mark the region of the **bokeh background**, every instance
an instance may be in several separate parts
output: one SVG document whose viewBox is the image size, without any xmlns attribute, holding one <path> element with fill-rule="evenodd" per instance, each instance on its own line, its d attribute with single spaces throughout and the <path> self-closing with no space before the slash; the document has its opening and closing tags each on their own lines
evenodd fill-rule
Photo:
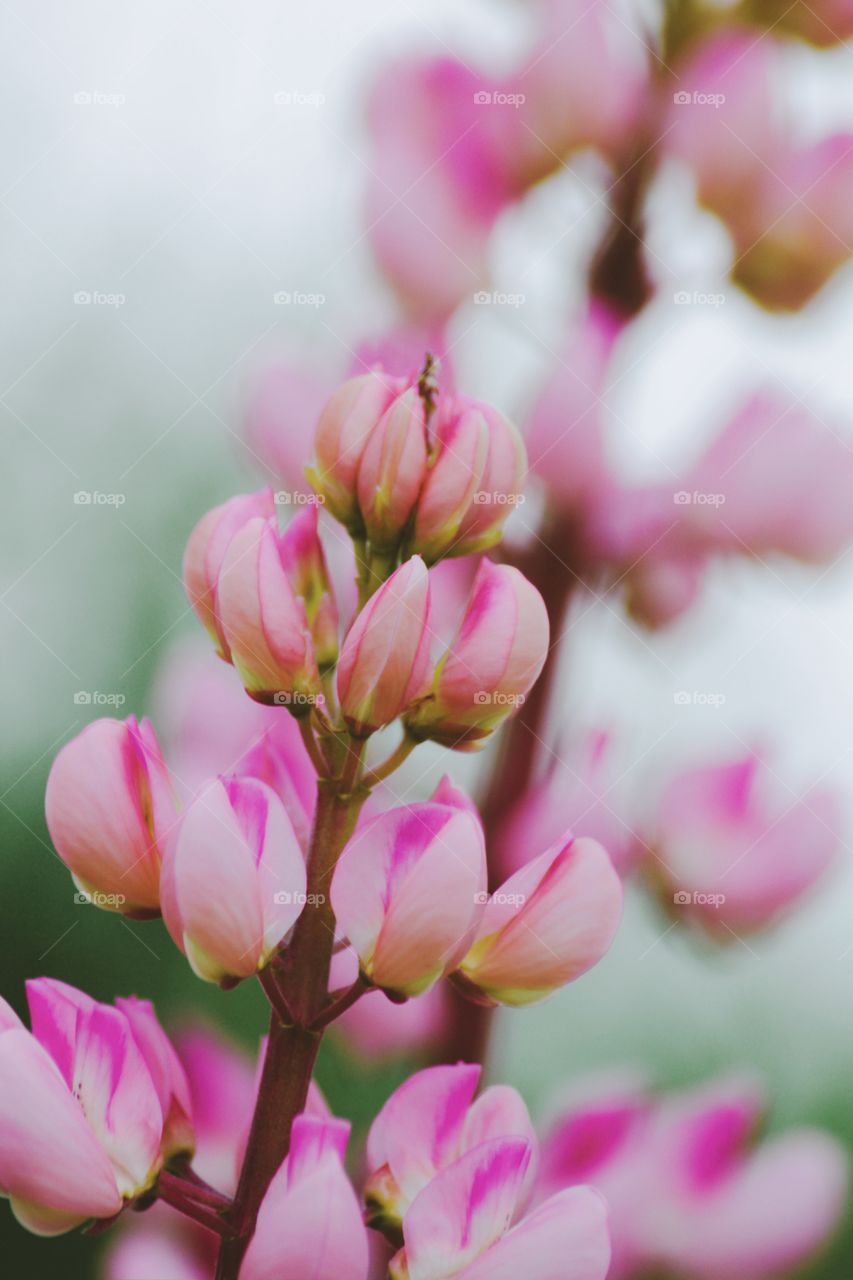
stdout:
<svg viewBox="0 0 853 1280">
<path fill-rule="evenodd" d="M 346 368 L 355 342 L 392 321 L 395 307 L 363 236 L 362 198 L 371 159 L 361 109 L 372 74 L 398 49 L 447 50 L 500 67 L 529 39 L 525 8 L 494 0 L 279 4 L 269 0 L 153 0 L 141 7 L 90 0 L 5 0 L 0 9 L 3 137 L 0 153 L 0 407 L 5 463 L 0 474 L 0 633 L 1 637 L 0 934 L 3 994 L 20 1007 L 24 977 L 44 973 L 77 983 L 104 1000 L 127 991 L 154 998 L 166 1023 L 205 1012 L 254 1046 L 264 1022 L 263 998 L 249 984 L 227 996 L 194 981 L 160 925 L 140 925 L 75 903 L 73 888 L 46 835 L 42 802 L 46 774 L 56 749 L 95 715 L 149 711 L 159 666 L 175 642 L 197 630 L 180 586 L 180 560 L 187 533 L 206 507 L 265 478 L 241 431 L 248 389 L 259 370 L 283 353 L 320 368 Z M 853 1142 L 853 871 L 846 847 L 831 874 L 789 921 L 767 936 L 706 952 L 634 893 L 615 948 L 590 976 L 543 1007 L 503 1018 L 493 1065 L 540 1113 L 565 1082 L 606 1064 L 637 1063 L 664 1084 L 697 1081 L 732 1064 L 761 1070 L 777 1100 L 772 1124 L 817 1120 Z M 561 707 L 567 726 L 609 725 L 619 741 L 619 802 L 628 820 L 653 802 L 655 782 L 686 755 L 767 746 L 785 777 L 829 781 L 853 797 L 853 553 L 818 571 L 740 562 L 716 568 L 700 605 L 663 636 L 642 635 L 605 601 L 580 607 Z M 800 315 L 769 318 L 723 281 L 725 249 L 719 227 L 695 209 L 675 179 L 660 194 L 657 253 L 679 288 L 723 293 L 721 306 L 676 306 L 669 286 L 633 329 L 608 426 L 613 457 L 625 477 L 660 475 L 661 457 L 689 457 L 746 385 L 765 378 L 812 402 L 853 436 L 853 272 L 846 270 Z M 524 294 L 521 307 L 463 307 L 453 323 L 461 385 L 522 413 L 572 296 L 572 279 L 604 216 L 590 181 L 563 171 L 532 192 L 499 226 L 493 253 L 495 288 Z M 827 54 L 792 49 L 788 70 L 806 128 L 853 127 L 853 53 L 842 47 Z M 77 1236 L 41 1243 L 22 1233 L 2 1209 L 0 1251 L 9 1275 L 94 1277 L 99 1242 Z M 337 1109 L 363 1120 L 404 1071 L 348 1058 L 331 1042 L 320 1075 Z M 849 1277 L 843 1240 L 814 1274 Z M 680 689 L 722 694 L 723 701 L 676 705 Z M 474 783 L 475 763 L 451 760 L 453 777 Z M 279 292 L 314 296 L 312 303 L 276 303 Z M 428 789 L 448 762 L 437 750 Z"/>
</svg>

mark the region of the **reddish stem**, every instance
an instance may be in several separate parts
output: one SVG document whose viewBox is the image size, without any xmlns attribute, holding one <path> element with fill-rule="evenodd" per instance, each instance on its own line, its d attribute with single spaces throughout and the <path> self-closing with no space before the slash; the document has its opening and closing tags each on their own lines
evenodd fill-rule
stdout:
<svg viewBox="0 0 853 1280">
<path fill-rule="evenodd" d="M 203 1184 L 203 1189 L 196 1183 L 164 1170 L 158 1178 L 157 1189 L 158 1198 L 198 1224 L 222 1236 L 229 1234 L 230 1228 L 226 1216 L 231 1207 L 230 1200 Z M 204 1196 L 205 1202 L 200 1199 L 200 1193 Z"/>
<path fill-rule="evenodd" d="M 308 860 L 308 905 L 298 920 L 282 965 L 287 981 L 287 1005 L 293 1016 L 284 1023 L 273 1009 L 258 1096 L 232 1214 L 233 1238 L 222 1241 L 215 1280 L 237 1280 L 240 1264 L 254 1229 L 257 1213 L 266 1190 L 288 1152 L 293 1121 L 304 1109 L 323 1030 L 311 1028 L 327 999 L 329 972 L 334 940 L 335 922 L 328 893 L 336 861 L 354 826 L 367 792 L 355 786 L 362 750 L 357 747 L 348 751 L 340 778 L 319 780 L 317 808 Z"/>
</svg>

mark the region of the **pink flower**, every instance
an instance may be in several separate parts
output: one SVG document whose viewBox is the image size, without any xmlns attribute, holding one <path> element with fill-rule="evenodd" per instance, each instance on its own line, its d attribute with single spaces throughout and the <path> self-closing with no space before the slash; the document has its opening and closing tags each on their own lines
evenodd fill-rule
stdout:
<svg viewBox="0 0 853 1280">
<path fill-rule="evenodd" d="M 363 737 L 397 718 L 425 688 L 429 664 L 429 582 L 427 569 L 421 559 L 416 556 L 400 566 L 372 597 L 357 616 L 343 644 L 337 671 L 337 688 L 342 711 L 352 733 Z"/>
<path fill-rule="evenodd" d="M 527 465 L 523 442 L 515 427 L 493 407 L 460 396 L 439 407 L 434 454 L 417 507 L 412 546 L 429 564 L 444 556 L 462 556 L 487 549 L 499 540 L 505 519 L 520 500 Z"/>
<path fill-rule="evenodd" d="M 734 239 L 733 278 L 770 309 L 797 309 L 804 305 L 848 256 L 853 225 L 847 195 L 853 170 L 853 135 L 836 135 L 805 146 L 791 142 L 791 127 L 781 116 L 773 81 L 783 79 L 782 44 L 766 37 L 756 40 L 752 30 L 736 28 L 719 32 L 681 69 L 665 144 L 696 172 L 700 200 L 725 221 Z M 706 110 L 709 100 L 714 102 L 715 110 Z"/>
<path fill-rule="evenodd" d="M 755 1144 L 753 1136 L 763 1109 L 761 1095 L 750 1082 L 731 1077 L 668 1099 L 656 1099 L 637 1082 L 615 1082 L 573 1102 L 564 1110 L 544 1144 L 540 1193 L 544 1196 L 581 1178 L 595 1186 L 608 1200 L 613 1256 L 610 1280 L 628 1280 L 659 1271 L 672 1272 L 689 1280 L 770 1280 L 800 1267 L 826 1240 L 842 1213 L 847 1179 L 846 1160 L 838 1143 L 810 1128 L 794 1130 Z"/>
<path fill-rule="evenodd" d="M 390 1096 L 371 1125 L 367 1145 L 368 1180 L 364 1192 L 370 1225 L 395 1236 L 411 1203 L 437 1174 L 481 1143 L 500 1138 L 522 1139 L 531 1148 L 524 1183 L 525 1198 L 529 1193 L 537 1168 L 537 1143 L 526 1106 L 516 1090 L 502 1085 L 491 1086 L 473 1101 L 482 1069 L 479 1065 L 458 1064 L 428 1068 L 413 1075 Z"/>
<path fill-rule="evenodd" d="M 853 481 L 853 452 L 843 438 L 843 427 L 824 422 L 801 404 L 789 403 L 768 392 L 753 395 L 711 443 L 687 477 L 686 489 L 723 496 L 720 505 L 694 504 L 689 517 L 719 549 L 760 556 L 777 551 L 815 564 L 831 560 L 853 541 L 853 512 L 849 498 Z"/>
<path fill-rule="evenodd" d="M 216 1235 L 178 1216 L 173 1209 L 162 1203 L 156 1203 L 142 1215 L 132 1215 L 133 1221 L 124 1221 L 121 1230 L 110 1233 L 113 1238 L 101 1275 L 103 1280 L 138 1280 L 142 1277 L 156 1277 L 171 1280 L 209 1280 L 215 1270 L 219 1239 Z"/>
<path fill-rule="evenodd" d="M 537 1280 L 603 1280 L 607 1276 L 610 1253 L 604 1200 L 591 1188 L 579 1187 L 560 1192 L 513 1226 L 528 1169 L 531 1151 L 529 1142 L 518 1138 L 500 1138 L 480 1143 L 431 1180 L 408 1209 L 403 1224 L 404 1247 L 391 1264 L 389 1275 L 395 1280 L 501 1280 L 525 1275 Z"/>
<path fill-rule="evenodd" d="M 613 765 L 614 742 L 606 732 L 596 731 L 568 744 L 550 764 L 546 778 L 526 791 L 497 834 L 496 852 L 500 865 L 518 870 L 534 855 L 552 847 L 570 830 L 593 838 L 603 845 L 620 874 L 624 876 L 639 856 L 638 839 L 620 816 L 621 807 L 614 793 L 617 780 Z"/>
<path fill-rule="evenodd" d="M 390 405 L 370 434 L 363 450 L 357 478 L 358 504 L 371 547 L 381 552 L 390 552 L 396 548 L 418 500 L 427 471 L 427 432 L 424 404 L 416 385 L 409 385 Z"/>
<path fill-rule="evenodd" d="M 828 790 L 814 789 L 799 796 L 774 780 L 758 756 L 750 755 L 729 763 L 691 768 L 672 777 L 658 806 L 657 834 L 650 842 L 657 855 L 649 869 L 657 884 L 662 881 L 680 916 L 683 912 L 723 939 L 738 931 L 756 929 L 771 923 L 807 891 L 824 872 L 839 850 L 841 815 L 838 797 Z"/>
<path fill-rule="evenodd" d="M 486 279 L 488 235 L 499 213 L 516 194 L 505 170 L 515 142 L 522 139 L 522 127 L 512 106 L 485 109 L 476 96 L 490 90 L 490 82 L 452 58 L 401 59 L 386 69 L 374 88 L 368 116 L 374 142 L 367 206 L 371 243 L 382 268 L 412 313 L 432 319 L 446 317 L 466 295 L 471 298 Z"/>
<path fill-rule="evenodd" d="M 419 995 L 458 964 L 469 948 L 483 906 L 486 873 L 485 850 L 479 820 L 469 812 L 440 804 L 427 803 L 392 809 L 364 823 L 348 843 L 336 867 L 331 890 L 332 906 L 340 929 L 357 953 L 363 973 L 377 986 L 401 996 Z"/>
<path fill-rule="evenodd" d="M 40 1235 L 57 1235 L 91 1218 L 109 1218 L 119 1212 L 123 1203 L 147 1191 L 155 1181 L 162 1159 L 163 1115 L 155 1083 L 125 1014 L 53 979 L 37 979 L 26 984 L 33 1032 L 28 1031 L 4 1001 L 0 1011 L 0 1192 L 11 1200 L 13 1212 L 23 1226 Z"/>
<path fill-rule="evenodd" d="M 523 1005 L 542 999 L 597 964 L 611 944 L 621 917 L 622 884 L 605 850 L 593 839 L 569 839 L 534 859 L 508 879 L 488 900 L 473 946 L 459 967 L 458 981 L 466 993 L 483 1002 Z"/>
<path fill-rule="evenodd" d="M 94 721 L 61 749 L 53 764 L 47 784 L 45 803 L 47 825 L 55 846 L 81 892 L 97 905 L 138 917 L 158 915 L 160 906 L 159 883 L 161 861 L 176 818 L 176 804 L 171 781 L 151 722 L 130 716 L 123 722 L 107 718 Z"/>
<path fill-rule="evenodd" d="M 332 394 L 318 420 L 314 436 L 314 458 L 306 473 L 316 492 L 322 496 L 331 514 L 355 533 L 362 531 L 356 488 L 358 472 L 367 441 L 386 411 L 406 385 L 402 380 L 390 377 L 379 368 L 346 381 Z"/>
<path fill-rule="evenodd" d="M 515 148 L 509 148 L 508 164 L 525 185 L 537 180 L 555 168 L 561 158 L 579 148 L 594 146 L 618 162 L 637 127 L 648 80 L 648 64 L 641 33 L 601 0 L 549 0 L 537 7 L 542 15 L 541 30 L 531 53 L 519 70 L 507 76 L 500 87 L 504 92 L 522 93 L 518 111 L 524 129 Z M 601 93 L 602 76 L 611 87 L 611 92 Z"/>
<path fill-rule="evenodd" d="M 163 1119 L 162 1148 L 164 1159 L 168 1160 L 179 1155 L 192 1155 L 195 1148 L 194 1119 L 189 1083 L 183 1066 L 170 1040 L 159 1023 L 151 1001 L 131 997 L 116 997 L 115 1006 L 128 1020 L 133 1036 L 146 1064 L 159 1100 Z"/>
<path fill-rule="evenodd" d="M 692 169 L 696 177 L 699 201 L 728 221 L 744 216 L 744 190 L 754 190 L 764 166 L 774 166 L 784 137 L 774 82 L 781 46 L 768 34 L 757 40 L 754 31 L 745 27 L 724 28 L 699 44 L 697 49 L 678 70 L 678 79 L 665 119 L 667 130 L 662 144 Z"/>
<path fill-rule="evenodd" d="M 335 666 L 338 655 L 338 614 L 329 572 L 318 530 L 318 508 L 311 506 L 291 520 L 279 542 L 281 561 L 294 594 L 303 604 L 312 636 L 317 664 L 321 673 Z"/>
<path fill-rule="evenodd" d="M 231 658 L 229 645 L 224 633 L 219 612 L 219 580 L 225 557 L 232 539 L 244 525 L 254 518 L 270 519 L 275 513 L 272 491 L 266 488 L 256 493 L 235 497 L 206 513 L 192 531 L 184 555 L 183 572 L 185 589 L 189 602 L 216 645 L 220 656 L 227 660 Z"/>
<path fill-rule="evenodd" d="M 299 915 L 305 902 L 306 872 L 301 848 L 285 808 L 269 787 L 253 778 L 218 778 L 202 789 L 183 817 L 177 838 L 164 864 L 162 885 L 164 918 L 171 935 L 199 977 L 227 986 L 264 968 Z"/>
<path fill-rule="evenodd" d="M 732 224 L 735 248 L 734 279 L 770 309 L 796 310 L 805 305 L 850 256 L 853 224 L 849 195 L 853 173 L 853 133 L 832 135 L 806 147 L 790 147 L 768 171 L 762 171 L 760 184 L 747 204 L 747 216 Z"/>
<path fill-rule="evenodd" d="M 516 568 L 482 560 L 459 632 L 447 653 L 437 665 L 432 691 L 419 702 L 406 717 L 407 726 L 416 738 L 430 738 L 460 750 L 477 750 L 494 729 L 521 704 L 538 676 L 547 655 L 549 635 L 548 614 L 539 592 Z"/>
<path fill-rule="evenodd" d="M 224 1194 L 232 1196 L 236 1189 L 240 1163 L 255 1104 L 259 1067 L 231 1042 L 206 1027 L 199 1027 L 176 1037 L 176 1046 L 188 1077 L 197 1144 L 193 1167 L 199 1175 Z"/>
<path fill-rule="evenodd" d="M 294 1121 L 289 1154 L 270 1184 L 260 1208 L 256 1228 L 240 1270 L 240 1280 L 303 1280 L 310 1275 L 334 1277 L 338 1280 L 368 1280 L 368 1244 L 357 1198 L 342 1166 L 349 1130 L 348 1123 L 334 1119 L 322 1119 L 304 1114 Z"/>
<path fill-rule="evenodd" d="M 217 589 L 220 622 L 227 640 L 233 662 L 249 695 L 261 702 L 285 705 L 296 716 L 307 714 L 320 695 L 320 682 L 310 625 L 304 602 L 298 598 L 289 572 L 294 569 L 290 553 L 294 536 L 278 532 L 275 516 L 266 520 L 252 519 L 232 538 L 221 566 Z"/>
</svg>

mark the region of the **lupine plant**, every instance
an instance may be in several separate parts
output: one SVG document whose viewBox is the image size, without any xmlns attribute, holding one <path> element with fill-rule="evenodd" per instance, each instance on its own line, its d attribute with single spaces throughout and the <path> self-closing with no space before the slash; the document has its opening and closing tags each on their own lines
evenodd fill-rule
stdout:
<svg viewBox="0 0 853 1280">
<path fill-rule="evenodd" d="M 599 412 L 618 347 L 657 289 L 648 261 L 648 198 L 668 165 L 689 169 L 698 202 L 727 228 L 734 250 L 730 279 L 769 310 L 799 310 L 849 255 L 850 139 L 793 144 L 778 123 L 772 76 L 784 38 L 828 46 L 853 34 L 849 3 L 666 4 L 659 28 L 626 45 L 607 4 L 549 0 L 539 5 L 540 41 L 519 67 L 497 78 L 450 58 L 401 60 L 378 79 L 369 114 L 377 158 L 369 198 L 372 245 L 406 316 L 401 331 L 312 401 L 310 436 L 298 428 L 296 381 L 283 375 L 252 412 L 250 439 L 301 504 L 285 525 L 272 487 L 231 498 L 199 519 L 187 542 L 182 574 L 188 600 L 229 680 L 218 722 L 234 731 L 210 776 L 178 749 L 164 753 L 150 721 L 98 719 L 59 751 L 48 780 L 45 811 L 52 842 L 85 900 L 138 921 L 160 918 L 196 977 L 223 991 L 257 980 L 269 1004 L 269 1024 L 256 1065 L 208 1031 L 168 1037 L 149 1002 L 129 996 L 107 1005 L 48 977 L 28 982 L 29 1029 L 7 1003 L 0 1004 L 0 1188 L 22 1226 L 41 1235 L 116 1227 L 107 1263 L 108 1280 L 614 1280 L 666 1275 L 698 1280 L 771 1280 L 801 1265 L 835 1228 L 846 1189 L 846 1162 L 833 1139 L 806 1128 L 756 1141 L 764 1097 L 753 1080 L 735 1077 L 666 1097 L 634 1074 L 597 1080 L 563 1098 L 540 1143 L 522 1097 L 510 1086 L 480 1080 L 494 1008 L 533 1004 L 580 977 L 606 955 L 620 922 L 623 876 L 638 870 L 660 903 L 716 942 L 773 924 L 817 879 L 836 854 L 837 796 L 818 787 L 790 803 L 763 753 L 684 769 L 670 780 L 653 814 L 627 825 L 608 802 L 611 741 L 601 732 L 566 747 L 572 784 L 545 762 L 569 597 L 583 591 L 617 598 L 637 627 L 665 628 L 693 605 L 712 557 L 736 554 L 827 562 L 853 539 L 850 451 L 802 407 L 756 392 L 673 486 L 623 484 L 608 467 Z M 448 358 L 447 325 L 472 285 L 486 284 L 492 228 L 537 183 L 590 148 L 606 168 L 608 218 L 587 270 L 585 302 L 521 433 L 498 408 L 460 392 Z M 361 1043 L 428 1046 L 432 1061 L 405 1079 L 374 1117 L 360 1158 L 348 1155 L 349 1121 L 332 1114 L 313 1077 L 324 1035 L 340 1028 Z M 427 799 L 395 794 L 396 775 L 420 749 L 473 753 L 499 747 L 478 804 L 445 775 Z M 507 549 L 501 535 L 532 474 L 546 492 L 540 521 Z M 417 212 L 404 196 L 419 184 Z"/>
<path fill-rule="evenodd" d="M 183 564 L 187 596 L 221 658 L 232 665 L 249 698 L 294 721 L 316 780 L 307 840 L 280 792 L 255 772 L 231 772 L 203 783 L 184 809 L 150 722 L 97 720 L 61 750 L 46 791 L 49 831 L 79 890 L 100 907 L 143 920 L 159 914 L 198 978 L 226 989 L 257 978 L 272 1010 L 254 1106 L 232 1195 L 209 1184 L 192 1165 L 195 1146 L 189 1079 L 149 1005 L 129 999 L 107 1008 L 63 984 L 42 980 L 30 984 L 30 1032 L 8 1011 L 4 1113 L 14 1133 L 1 1181 L 21 1224 L 48 1235 L 163 1201 L 220 1238 L 216 1277 L 366 1277 L 369 1249 L 361 1209 L 342 1166 L 349 1126 L 311 1098 L 314 1067 L 325 1030 L 370 990 L 395 1003 L 418 999 L 446 977 L 464 997 L 484 1006 L 528 1004 L 579 977 L 605 954 L 619 924 L 622 883 L 602 845 L 567 833 L 489 892 L 485 836 L 475 805 L 445 780 L 428 802 L 380 806 L 374 794 L 423 741 L 466 752 L 479 749 L 526 697 L 547 658 L 550 624 L 540 595 L 516 567 L 482 559 L 450 645 L 438 653 L 431 623 L 431 567 L 438 559 L 493 547 L 525 470 L 525 449 L 515 428 L 487 404 L 438 393 L 431 358 L 407 383 L 375 371 L 347 382 L 332 396 L 317 424 L 311 475 L 318 501 L 280 530 L 272 491 L 234 498 L 202 517 L 190 536 Z M 577 1277 L 604 1277 L 610 1255 L 602 1200 L 590 1189 L 563 1190 L 521 1218 L 533 1182 L 536 1142 L 525 1107 L 513 1090 L 491 1089 L 467 1112 L 479 1068 L 414 1077 L 373 1126 L 366 1221 L 396 1245 L 389 1276 L 497 1275 L 532 1251 L 547 1270 L 567 1258 Z M 354 615 L 344 627 L 317 524 L 324 505 L 351 537 L 357 599 Z M 400 741 L 384 760 L 370 760 L 372 735 L 396 723 Z M 334 971 L 349 959 L 353 976 L 340 986 Z"/>
</svg>

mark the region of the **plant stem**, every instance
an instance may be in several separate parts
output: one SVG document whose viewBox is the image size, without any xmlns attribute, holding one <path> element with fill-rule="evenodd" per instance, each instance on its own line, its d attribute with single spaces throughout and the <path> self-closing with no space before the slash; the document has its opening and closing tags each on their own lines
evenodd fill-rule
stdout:
<svg viewBox="0 0 853 1280">
<path fill-rule="evenodd" d="M 293 1016 L 285 1023 L 273 1008 L 258 1096 L 231 1219 L 235 1237 L 222 1241 L 215 1280 L 237 1280 L 240 1264 L 251 1236 L 262 1198 L 288 1152 L 293 1119 L 304 1110 L 323 1031 L 310 1026 L 320 1015 L 327 1000 L 330 963 L 334 944 L 335 922 L 328 893 L 338 857 L 354 827 L 368 790 L 357 783 L 365 743 L 352 741 L 346 753 L 340 778 L 318 780 L 318 801 L 308 859 L 308 903 L 295 926 L 290 945 L 282 957 L 280 970 L 287 980 L 287 1004 Z"/>
<path fill-rule="evenodd" d="M 317 1031 L 323 1029 L 340 1016 L 356 1002 L 369 989 L 371 984 L 360 975 L 355 982 L 331 1003 L 311 1024 L 311 1029 Z"/>
<path fill-rule="evenodd" d="M 298 719 L 298 723 L 301 736 L 309 756 L 319 777 L 328 776 L 328 768 L 314 733 L 312 721 L 312 716 L 303 716 Z"/>
<path fill-rule="evenodd" d="M 157 1189 L 158 1198 L 201 1225 L 223 1236 L 230 1231 L 225 1215 L 231 1207 L 231 1202 L 210 1188 L 203 1190 L 194 1183 L 190 1182 L 179 1176 L 164 1170 L 158 1178 Z"/>
</svg>

